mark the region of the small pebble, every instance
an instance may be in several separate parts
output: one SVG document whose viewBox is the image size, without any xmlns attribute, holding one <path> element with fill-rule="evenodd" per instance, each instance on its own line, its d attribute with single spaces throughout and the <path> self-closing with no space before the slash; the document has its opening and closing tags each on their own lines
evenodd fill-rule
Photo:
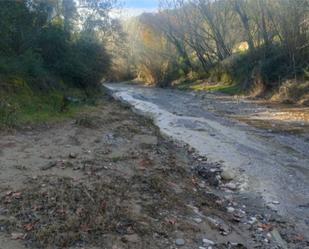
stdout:
<svg viewBox="0 0 309 249">
<path fill-rule="evenodd" d="M 69 156 L 69 158 L 73 159 L 77 158 L 77 154 L 75 153 L 70 153 Z"/>
<path fill-rule="evenodd" d="M 194 218 L 193 220 L 197 223 L 199 224 L 202 223 L 202 219 L 200 218 Z"/>
<path fill-rule="evenodd" d="M 208 245 L 212 245 L 216 244 L 212 241 L 208 239 L 205 238 L 202 240 L 204 244 Z"/>
<path fill-rule="evenodd" d="M 257 222 L 257 221 L 256 217 L 251 217 L 249 221 L 247 222 L 251 225 L 252 225 Z"/>
<path fill-rule="evenodd" d="M 225 187 L 231 190 L 236 190 L 237 188 L 236 184 L 232 183 L 227 183 L 229 184 L 225 184 Z"/>
<path fill-rule="evenodd" d="M 175 243 L 177 246 L 181 246 L 185 245 L 185 240 L 180 238 L 178 239 L 176 239 Z"/>
<path fill-rule="evenodd" d="M 228 207 L 227 210 L 227 212 L 232 213 L 236 210 L 232 207 Z"/>
</svg>

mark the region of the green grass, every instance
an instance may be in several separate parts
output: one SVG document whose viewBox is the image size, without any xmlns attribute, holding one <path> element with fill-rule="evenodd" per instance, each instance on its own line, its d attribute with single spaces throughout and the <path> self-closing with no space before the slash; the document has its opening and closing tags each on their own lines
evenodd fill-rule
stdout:
<svg viewBox="0 0 309 249">
<path fill-rule="evenodd" d="M 32 92 L 24 89 L 16 93 L 7 93 L 0 95 L 0 128 L 13 128 L 25 125 L 31 125 L 48 122 L 57 122 L 72 118 L 81 112 L 92 108 L 93 104 L 89 104 L 85 101 L 78 103 L 65 103 L 62 93 L 56 91 L 45 94 L 38 92 Z M 74 95 L 68 95 L 71 96 L 76 96 L 80 97 L 84 94 L 80 91 L 74 90 Z"/>
</svg>

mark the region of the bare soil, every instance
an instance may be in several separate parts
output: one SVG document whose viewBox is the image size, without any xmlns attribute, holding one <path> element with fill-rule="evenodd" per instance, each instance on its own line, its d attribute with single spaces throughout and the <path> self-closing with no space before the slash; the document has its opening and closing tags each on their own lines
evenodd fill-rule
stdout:
<svg viewBox="0 0 309 249">
<path fill-rule="evenodd" d="M 0 249 L 45 248 L 106 248 L 110 249 L 201 248 L 305 248 L 309 243 L 291 224 L 279 217 L 272 211 L 260 206 L 259 201 L 249 196 L 241 196 L 231 189 L 223 188 L 219 164 L 207 163 L 207 158 L 198 156 L 192 149 L 175 144 L 161 137 L 156 127 L 149 121 L 134 114 L 127 108 L 105 97 L 99 106 L 86 113 L 81 113 L 76 119 L 57 124 L 28 128 L 9 133 L 2 133 L 0 139 Z"/>
</svg>

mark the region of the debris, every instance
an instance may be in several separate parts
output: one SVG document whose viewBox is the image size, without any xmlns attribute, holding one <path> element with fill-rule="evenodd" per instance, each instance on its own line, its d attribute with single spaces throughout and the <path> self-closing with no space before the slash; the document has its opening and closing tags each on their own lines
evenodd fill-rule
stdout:
<svg viewBox="0 0 309 249">
<path fill-rule="evenodd" d="M 220 166 L 209 164 L 204 164 L 196 167 L 195 170 L 199 176 L 200 176 L 206 180 L 206 182 L 213 186 L 219 186 L 220 182 L 220 174 L 222 170 L 218 167 Z"/>
<path fill-rule="evenodd" d="M 208 217 L 207 218 L 207 219 L 210 225 L 214 228 L 218 230 L 219 230 L 222 235 L 228 235 L 231 231 L 230 227 L 228 225 L 227 226 L 223 220 L 217 217 L 218 218 Z"/>
<path fill-rule="evenodd" d="M 15 165 L 15 168 L 22 171 L 27 170 L 27 167 L 23 165 Z"/>
<path fill-rule="evenodd" d="M 273 229 L 273 225 L 271 224 L 259 224 L 259 226 L 262 230 L 263 228 L 263 231 L 269 231 Z"/>
<path fill-rule="evenodd" d="M 287 243 L 283 240 L 280 234 L 277 229 L 273 229 L 271 232 L 271 234 L 273 238 L 278 244 L 283 249 L 288 249 Z"/>
<path fill-rule="evenodd" d="M 46 171 L 44 170 L 48 170 L 56 166 L 57 166 L 57 162 L 55 160 L 54 162 L 50 162 L 46 165 L 41 167 L 41 170 Z"/>
<path fill-rule="evenodd" d="M 256 223 L 257 222 L 257 218 L 255 217 L 250 217 L 249 221 L 248 219 L 248 224 L 252 225 Z"/>
</svg>

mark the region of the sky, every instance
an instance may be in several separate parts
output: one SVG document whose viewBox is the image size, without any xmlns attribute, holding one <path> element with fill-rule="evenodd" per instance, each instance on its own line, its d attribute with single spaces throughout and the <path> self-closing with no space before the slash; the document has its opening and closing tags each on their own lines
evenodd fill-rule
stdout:
<svg viewBox="0 0 309 249">
<path fill-rule="evenodd" d="M 128 8 L 138 8 L 149 9 L 153 9 L 158 7 L 158 1 L 156 0 L 125 0 L 124 3 L 125 7 Z"/>
<path fill-rule="evenodd" d="M 123 2 L 123 15 L 128 17 L 135 16 L 136 16 L 144 12 L 155 12 L 157 9 L 159 4 L 159 0 L 123 0 L 120 2 Z"/>
</svg>

